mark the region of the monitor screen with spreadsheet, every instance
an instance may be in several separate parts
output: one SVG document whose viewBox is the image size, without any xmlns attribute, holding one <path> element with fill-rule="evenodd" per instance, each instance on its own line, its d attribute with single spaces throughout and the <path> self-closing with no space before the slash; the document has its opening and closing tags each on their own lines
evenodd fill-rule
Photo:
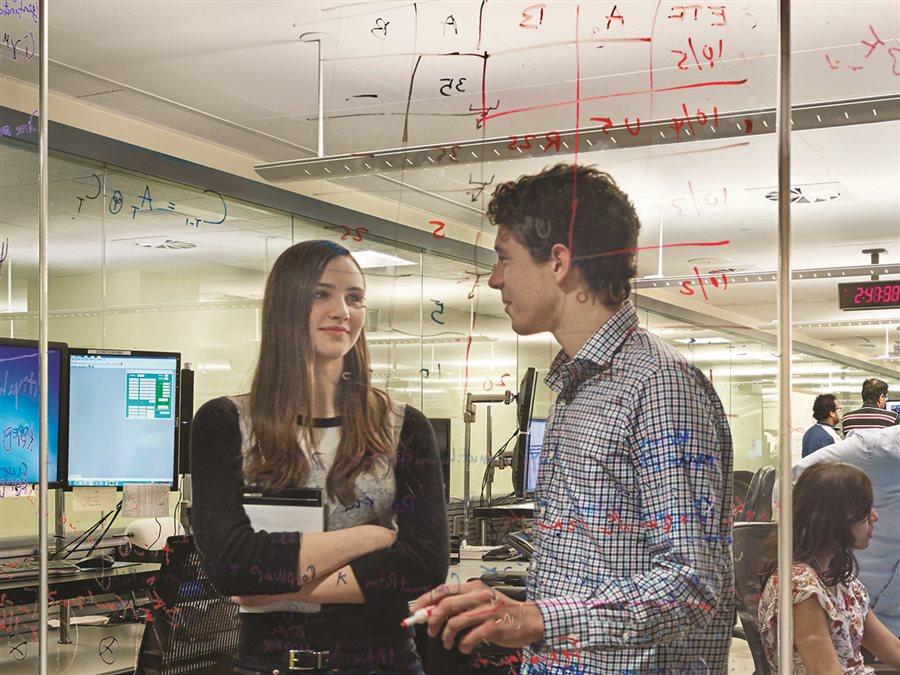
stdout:
<svg viewBox="0 0 900 675">
<path fill-rule="evenodd" d="M 37 341 L 8 338 L 0 338 L 0 431 L 2 435 L 2 450 L 0 454 L 0 486 L 25 486 L 39 483 L 40 449 L 39 416 L 39 362 Z M 67 344 L 50 342 L 48 346 L 48 379 L 47 383 L 48 405 L 48 486 L 60 487 L 65 483 L 67 376 Z"/>
<path fill-rule="evenodd" d="M 165 483 L 175 487 L 177 478 L 178 390 L 180 354 L 163 352 L 71 349 L 69 373 L 70 389 L 69 420 L 69 486 L 120 486 L 139 483 Z"/>
</svg>

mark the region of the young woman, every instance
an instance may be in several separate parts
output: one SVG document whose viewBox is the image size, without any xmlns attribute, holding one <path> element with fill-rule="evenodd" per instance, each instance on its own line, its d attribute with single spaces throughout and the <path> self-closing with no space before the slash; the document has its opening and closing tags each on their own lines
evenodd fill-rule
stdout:
<svg viewBox="0 0 900 675">
<path fill-rule="evenodd" d="M 792 579 L 794 651 L 792 674 L 861 675 L 876 672 L 864 663 L 860 650 L 863 645 L 880 659 L 896 668 L 900 668 L 900 640 L 893 636 L 869 609 L 869 598 L 865 588 L 855 575 L 857 568 L 853 550 L 868 547 L 878 515 L 873 508 L 873 493 L 869 478 L 857 468 L 846 463 L 824 462 L 806 468 L 796 483 L 793 500 L 793 556 Z M 774 557 L 764 569 L 764 588 L 758 608 L 760 632 L 770 668 L 777 674 L 778 579 Z"/>
<path fill-rule="evenodd" d="M 219 591 L 234 598 L 244 608 L 236 673 L 289 673 L 291 665 L 312 673 L 422 673 L 409 629 L 401 629 L 400 622 L 409 614 L 407 601 L 446 580 L 449 545 L 441 467 L 430 425 L 419 410 L 393 402 L 370 384 L 369 356 L 363 331 L 365 312 L 365 277 L 347 249 L 328 241 L 308 241 L 290 247 L 275 261 L 265 290 L 259 360 L 249 395 L 212 399 L 198 410 L 192 428 L 193 530 L 208 573 Z M 324 531 L 254 531 L 242 503 L 244 486 L 254 486 L 269 494 L 300 487 L 321 487 L 326 511 Z"/>
</svg>

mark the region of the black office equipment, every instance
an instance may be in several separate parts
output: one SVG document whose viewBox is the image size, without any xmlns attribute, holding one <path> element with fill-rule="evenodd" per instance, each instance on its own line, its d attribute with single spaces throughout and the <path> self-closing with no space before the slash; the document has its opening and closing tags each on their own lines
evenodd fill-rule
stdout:
<svg viewBox="0 0 900 675">
<path fill-rule="evenodd" d="M 526 493 L 526 486 L 528 443 L 534 403 L 536 384 L 536 369 L 529 366 L 520 384 L 519 391 L 516 397 L 517 405 L 517 413 L 518 435 L 513 458 L 513 481 L 516 497 L 524 497 Z"/>
<path fill-rule="evenodd" d="M 80 560 L 75 563 L 80 570 L 101 569 L 112 567 L 115 562 L 112 556 L 106 555 L 100 555 L 85 558 Z"/>
<path fill-rule="evenodd" d="M 523 556 L 530 559 L 534 552 L 534 546 L 532 538 L 528 532 L 520 531 L 518 532 L 510 532 L 507 536 L 507 543 L 516 550 Z"/>
<path fill-rule="evenodd" d="M 482 561 L 503 561 L 508 560 L 518 555 L 517 551 L 505 545 L 488 550 L 482 554 Z"/>
<path fill-rule="evenodd" d="M 38 341 L 7 338 L 0 338 L 0 442 L 0 485 L 33 485 L 39 483 L 39 374 Z M 69 390 L 68 381 L 68 347 L 65 343 L 49 342 L 48 348 L 48 485 L 51 489 L 65 486 L 67 475 L 68 405 Z"/>
<path fill-rule="evenodd" d="M 437 448 L 440 458 L 443 473 L 445 493 L 445 499 L 449 504 L 450 496 L 451 462 L 451 420 L 448 418 L 427 418 L 434 432 L 437 444 Z"/>
<path fill-rule="evenodd" d="M 30 560 L 28 561 L 12 561 L 0 563 L 0 581 L 24 578 L 24 579 L 31 578 L 38 579 L 40 572 L 39 560 Z M 80 573 L 81 569 L 72 563 L 50 560 L 48 563 L 48 577 L 66 576 Z"/>
<path fill-rule="evenodd" d="M 231 673 L 231 664 L 237 653 L 240 623 L 238 606 L 218 592 L 203 570 L 202 558 L 190 536 L 175 536 L 167 539 L 167 550 L 171 551 L 165 558 L 153 588 L 155 602 L 147 608 L 152 617 L 145 630 L 139 653 L 136 673 L 143 675 L 171 675 L 190 672 L 217 673 Z"/>
<path fill-rule="evenodd" d="M 178 473 L 181 475 L 190 473 L 190 434 L 193 416 L 194 396 L 194 371 L 188 368 L 181 368 L 180 373 L 180 385 L 178 405 L 179 409 Z"/>
<path fill-rule="evenodd" d="M 769 675 L 770 671 L 765 656 L 758 625 L 758 604 L 762 589 L 760 575 L 762 558 L 760 553 L 777 529 L 777 524 L 773 522 L 735 522 L 733 528 L 733 548 L 736 610 L 744 630 L 744 635 L 752 655 L 756 672 L 760 675 Z"/>
<path fill-rule="evenodd" d="M 177 455 L 180 354 L 174 352 L 86 349 L 69 349 L 69 457 L 68 486 L 122 486 L 128 483 L 166 483 L 174 490 L 177 485 Z"/>
</svg>

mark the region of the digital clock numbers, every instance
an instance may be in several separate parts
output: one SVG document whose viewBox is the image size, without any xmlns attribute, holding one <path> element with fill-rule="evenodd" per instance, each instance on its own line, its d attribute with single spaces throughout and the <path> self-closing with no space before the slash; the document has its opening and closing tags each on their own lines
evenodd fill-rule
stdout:
<svg viewBox="0 0 900 675">
<path fill-rule="evenodd" d="M 842 283 L 838 284 L 839 296 L 839 305 L 841 309 L 846 310 L 881 309 L 900 308 L 900 281 L 893 280 L 852 283 Z"/>
</svg>

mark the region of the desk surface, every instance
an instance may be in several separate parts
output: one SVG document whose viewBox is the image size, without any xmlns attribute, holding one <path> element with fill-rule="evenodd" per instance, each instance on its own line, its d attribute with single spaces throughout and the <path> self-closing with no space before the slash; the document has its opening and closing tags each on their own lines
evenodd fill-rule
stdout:
<svg viewBox="0 0 900 675">
<path fill-rule="evenodd" d="M 155 563 L 128 563 L 104 569 L 88 570 L 72 575 L 50 577 L 48 585 L 54 593 L 50 600 L 71 599 L 91 593 L 113 593 L 123 590 L 129 591 L 133 589 L 135 581 L 145 582 L 146 578 L 154 575 L 160 570 L 160 565 Z M 0 593 L 6 594 L 7 598 L 15 604 L 28 604 L 38 601 L 38 579 L 33 577 L 0 580 Z"/>
</svg>

